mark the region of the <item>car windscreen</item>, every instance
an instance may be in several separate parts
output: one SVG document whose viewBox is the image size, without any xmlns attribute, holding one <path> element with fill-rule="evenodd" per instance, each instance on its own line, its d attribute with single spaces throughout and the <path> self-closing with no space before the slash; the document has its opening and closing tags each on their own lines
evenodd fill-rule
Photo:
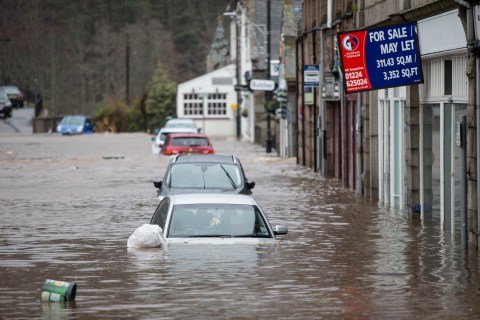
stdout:
<svg viewBox="0 0 480 320">
<path fill-rule="evenodd" d="M 167 237 L 252 237 L 271 238 L 272 236 L 265 220 L 258 207 L 250 205 L 236 204 L 216 204 L 201 204 L 175 205 L 172 212 Z"/>
<path fill-rule="evenodd" d="M 207 138 L 199 137 L 174 137 L 172 140 L 171 145 L 174 146 L 194 147 L 195 146 L 207 146 L 209 145 L 208 140 Z"/>
<path fill-rule="evenodd" d="M 3 102 L 7 101 L 9 100 L 7 94 L 4 90 L 0 90 L 0 101 Z"/>
<path fill-rule="evenodd" d="M 180 188 L 181 189 L 217 189 L 231 191 L 243 187 L 243 177 L 239 167 L 231 164 L 213 163 L 179 163 L 171 166 L 170 172 L 166 179 L 167 185 L 172 189 Z"/>
<path fill-rule="evenodd" d="M 65 117 L 61 122 L 62 125 L 69 126 L 77 126 L 84 125 L 85 119 L 84 117 L 78 117 L 72 116 L 74 117 Z"/>
<path fill-rule="evenodd" d="M 7 87 L 3 87 L 5 92 L 8 94 L 20 94 L 20 92 L 19 88 L 10 86 L 5 86 Z"/>
</svg>

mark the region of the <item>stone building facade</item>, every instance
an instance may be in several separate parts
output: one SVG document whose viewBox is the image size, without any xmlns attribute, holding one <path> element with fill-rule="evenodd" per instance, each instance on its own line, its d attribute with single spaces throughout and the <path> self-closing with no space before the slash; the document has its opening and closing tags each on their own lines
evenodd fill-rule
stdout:
<svg viewBox="0 0 480 320">
<path fill-rule="evenodd" d="M 478 45 L 471 31 L 475 1 L 430 0 L 303 0 L 302 5 L 302 17 L 296 39 L 297 62 L 297 143 L 296 148 L 297 162 L 324 176 L 340 179 L 344 186 L 355 190 L 358 194 L 421 219 L 432 219 L 439 222 L 440 227 L 456 236 L 461 228 L 459 217 L 465 208 L 467 212 L 468 242 L 478 245 L 477 174 L 477 106 L 476 55 Z M 424 83 L 420 84 L 349 94 L 345 94 L 337 36 L 339 32 L 392 26 L 411 22 L 415 23 L 419 41 Z M 304 66 L 319 66 L 319 86 L 304 86 Z M 460 138 L 460 120 L 466 117 L 466 138 L 463 144 Z M 467 158 L 466 168 L 462 173 L 459 158 L 465 150 Z M 463 189 L 461 177 L 466 172 L 466 181 Z M 462 199 L 462 192 L 467 194 L 466 205 Z"/>
</svg>

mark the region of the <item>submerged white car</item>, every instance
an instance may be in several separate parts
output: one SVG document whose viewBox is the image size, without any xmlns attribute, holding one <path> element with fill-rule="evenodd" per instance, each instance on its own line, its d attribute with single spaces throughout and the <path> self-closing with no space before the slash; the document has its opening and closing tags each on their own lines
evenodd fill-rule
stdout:
<svg viewBox="0 0 480 320">
<path fill-rule="evenodd" d="M 162 235 L 166 243 L 222 243 L 226 244 L 243 243 L 273 243 L 278 235 L 288 234 L 288 227 L 277 225 L 272 228 L 266 216 L 253 197 L 248 195 L 216 193 L 210 194 L 203 193 L 201 194 L 180 194 L 167 196 L 160 202 L 151 219 L 150 224 L 158 224 L 162 229 Z"/>
</svg>

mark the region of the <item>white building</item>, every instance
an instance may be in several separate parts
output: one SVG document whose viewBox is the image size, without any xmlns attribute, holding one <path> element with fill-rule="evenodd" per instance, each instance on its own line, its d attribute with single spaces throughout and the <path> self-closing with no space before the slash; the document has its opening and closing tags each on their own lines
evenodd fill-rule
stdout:
<svg viewBox="0 0 480 320">
<path fill-rule="evenodd" d="M 237 130 L 236 125 L 237 107 L 236 103 L 237 101 L 236 92 L 234 88 L 236 76 L 235 67 L 234 63 L 182 83 L 177 86 L 177 116 L 180 118 L 193 118 L 198 128 L 202 128 L 202 132 L 210 136 L 222 136 L 235 137 Z"/>
</svg>

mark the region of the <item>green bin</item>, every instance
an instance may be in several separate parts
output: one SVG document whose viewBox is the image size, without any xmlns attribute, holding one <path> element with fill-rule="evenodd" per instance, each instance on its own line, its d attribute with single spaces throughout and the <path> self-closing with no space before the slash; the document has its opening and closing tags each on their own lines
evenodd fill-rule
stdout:
<svg viewBox="0 0 480 320">
<path fill-rule="evenodd" d="M 41 296 L 41 300 L 45 302 L 57 302 L 74 301 L 76 293 L 76 283 L 72 283 L 61 281 L 47 279 L 43 285 Z"/>
</svg>

